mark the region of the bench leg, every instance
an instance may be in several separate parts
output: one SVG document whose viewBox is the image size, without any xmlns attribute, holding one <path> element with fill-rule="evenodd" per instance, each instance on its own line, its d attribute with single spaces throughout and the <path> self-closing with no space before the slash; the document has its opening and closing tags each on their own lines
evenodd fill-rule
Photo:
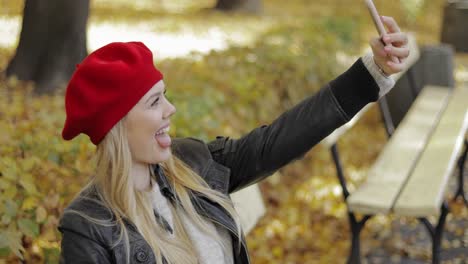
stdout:
<svg viewBox="0 0 468 264">
<path fill-rule="evenodd" d="M 356 220 L 354 213 L 348 211 L 348 220 L 349 220 L 352 239 L 350 253 L 347 263 L 350 264 L 361 264 L 360 247 L 360 233 L 366 222 L 368 220 L 373 216 L 371 215 L 366 215 L 359 221 Z M 330 148 L 335 165 L 337 171 L 337 175 L 341 186 L 343 191 L 343 197 L 345 202 L 350 194 L 347 188 L 346 180 L 344 176 L 343 168 L 339 156 L 338 146 L 335 144 Z"/>
<path fill-rule="evenodd" d="M 435 228 L 434 227 L 429 221 L 427 218 L 419 218 L 420 221 L 424 224 L 430 235 L 432 240 L 432 263 L 435 264 L 439 264 L 440 262 L 440 251 L 443 233 L 446 217 L 449 211 L 448 205 L 447 202 L 444 202 L 441 209 L 441 214 L 440 214 L 438 222 Z"/>
<path fill-rule="evenodd" d="M 379 99 L 378 103 L 383 121 L 384 121 L 385 127 L 387 134 L 387 135 L 389 139 L 392 135 L 395 129 L 395 128 L 391 115 L 386 97 L 383 97 Z"/>
<path fill-rule="evenodd" d="M 350 194 L 347 188 L 346 179 L 345 180 L 342 164 L 340 159 L 339 154 L 338 148 L 336 144 L 333 144 L 330 149 L 335 166 L 340 185 L 341 185 L 343 193 L 343 196 L 345 203 L 347 198 Z"/>
<path fill-rule="evenodd" d="M 360 247 L 360 233 L 365 224 L 372 216 L 373 215 L 366 215 L 359 221 L 357 221 L 355 216 L 352 212 L 348 212 L 348 217 L 351 229 L 352 240 L 349 258 L 348 257 L 347 264 L 361 264 Z"/>
<path fill-rule="evenodd" d="M 454 200 L 458 199 L 459 196 L 461 196 L 463 201 L 464 201 L 465 205 L 468 205 L 468 202 L 464 192 L 464 170 L 467 157 L 468 153 L 468 140 L 465 140 L 465 148 L 458 162 L 459 167 L 458 184 L 457 190 L 453 199 Z"/>
</svg>

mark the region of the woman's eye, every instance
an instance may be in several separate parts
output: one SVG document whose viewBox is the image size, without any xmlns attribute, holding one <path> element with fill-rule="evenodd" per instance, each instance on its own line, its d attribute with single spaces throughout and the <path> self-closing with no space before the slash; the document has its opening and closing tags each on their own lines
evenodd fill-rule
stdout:
<svg viewBox="0 0 468 264">
<path fill-rule="evenodd" d="M 154 103 L 151 103 L 151 106 L 153 106 L 157 104 L 159 100 L 159 97 L 155 99 L 156 100 L 152 102 Z"/>
</svg>

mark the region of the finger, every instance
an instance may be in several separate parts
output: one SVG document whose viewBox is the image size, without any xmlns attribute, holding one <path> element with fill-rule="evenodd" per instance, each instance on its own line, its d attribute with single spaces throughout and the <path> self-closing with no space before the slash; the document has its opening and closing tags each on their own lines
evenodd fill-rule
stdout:
<svg viewBox="0 0 468 264">
<path fill-rule="evenodd" d="M 384 47 L 385 52 L 388 54 L 396 56 L 400 58 L 405 58 L 409 56 L 410 51 L 408 47 L 397 47 L 389 45 L 388 45 Z"/>
<path fill-rule="evenodd" d="M 409 57 L 404 57 L 406 58 L 400 58 L 400 63 L 405 64 L 405 63 L 408 58 Z"/>
<path fill-rule="evenodd" d="M 380 38 L 372 38 L 370 42 L 370 45 L 374 55 L 376 56 L 385 57 L 387 56 L 387 53 L 385 52 L 383 43 L 380 40 Z"/>
<path fill-rule="evenodd" d="M 399 32 L 401 31 L 398 25 L 394 19 L 393 17 L 381 16 L 381 19 L 384 24 L 385 24 L 388 29 L 390 33 L 394 33 Z"/>
<path fill-rule="evenodd" d="M 408 38 L 407 34 L 399 32 L 398 33 L 394 33 L 386 34 L 382 37 L 382 40 L 387 44 L 399 45 L 401 45 L 399 46 L 408 44 Z"/>
<path fill-rule="evenodd" d="M 388 68 L 389 68 L 392 73 L 400 72 L 404 70 L 404 63 L 395 63 L 391 61 L 387 61 L 386 63 Z"/>
</svg>

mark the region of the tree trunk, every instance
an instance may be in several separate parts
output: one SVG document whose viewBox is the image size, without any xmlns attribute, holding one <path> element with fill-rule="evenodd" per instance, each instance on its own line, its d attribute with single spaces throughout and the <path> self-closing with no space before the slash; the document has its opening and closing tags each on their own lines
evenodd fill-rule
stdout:
<svg viewBox="0 0 468 264">
<path fill-rule="evenodd" d="M 50 93 L 68 81 L 72 74 L 77 63 L 81 62 L 83 58 L 87 55 L 86 40 L 86 27 L 89 11 L 89 0 L 26 0 L 23 15 L 22 28 L 16 54 L 8 66 L 6 72 L 7 76 L 11 76 L 15 75 L 19 80 L 30 80 L 35 82 L 35 93 Z"/>
<path fill-rule="evenodd" d="M 218 0 L 216 5 L 215 8 L 216 9 L 223 11 L 238 11 L 252 13 L 260 13 L 262 10 L 262 0 Z"/>
</svg>

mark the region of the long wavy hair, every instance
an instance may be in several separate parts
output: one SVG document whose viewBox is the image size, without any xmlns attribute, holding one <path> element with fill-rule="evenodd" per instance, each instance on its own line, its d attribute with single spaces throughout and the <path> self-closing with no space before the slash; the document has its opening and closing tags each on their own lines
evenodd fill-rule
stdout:
<svg viewBox="0 0 468 264">
<path fill-rule="evenodd" d="M 95 158 L 96 162 L 95 174 L 78 195 L 79 196 L 91 187 L 96 189 L 99 198 L 97 202 L 105 206 L 112 213 L 113 219 L 98 219 L 77 211 L 71 211 L 97 224 L 108 226 L 116 225 L 120 231 L 119 236 L 113 247 L 123 243 L 127 261 L 130 262 L 130 249 L 129 238 L 126 221 L 134 225 L 153 250 L 157 263 L 163 263 L 163 257 L 168 263 L 187 264 L 199 263 L 199 258 L 184 226 L 181 218 L 183 213 L 188 217 L 203 231 L 214 237 L 226 251 L 230 250 L 215 231 L 209 227 L 209 220 L 198 214 L 192 202 L 192 197 L 194 192 L 201 194 L 225 209 L 236 222 L 238 234 L 241 234 L 240 220 L 229 198 L 225 195 L 210 188 L 204 180 L 180 159 L 172 155 L 170 159 L 160 165 L 173 188 L 179 203 L 170 204 L 173 217 L 173 234 L 169 233 L 157 220 L 153 212 L 151 192 L 137 190 L 134 185 L 130 171 L 132 164 L 132 159 L 123 118 L 114 126 L 97 147 Z"/>
</svg>

